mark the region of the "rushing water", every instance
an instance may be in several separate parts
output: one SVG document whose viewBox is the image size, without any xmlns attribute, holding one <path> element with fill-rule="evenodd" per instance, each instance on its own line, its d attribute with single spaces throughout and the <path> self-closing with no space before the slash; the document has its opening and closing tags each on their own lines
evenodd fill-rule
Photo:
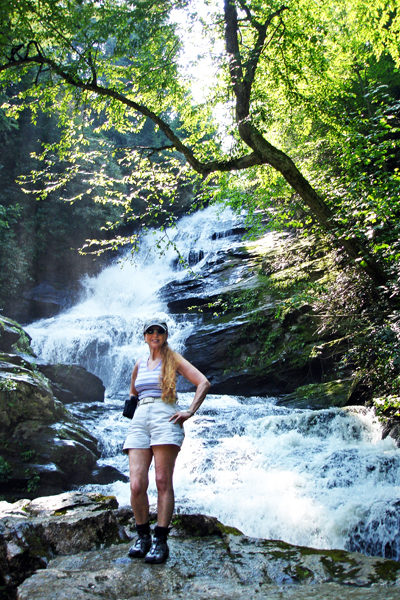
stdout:
<svg viewBox="0 0 400 600">
<path fill-rule="evenodd" d="M 400 559 L 399 509 L 400 505 L 400 452 L 391 438 L 381 440 L 381 427 L 371 411 L 360 407 L 317 411 L 288 409 L 277 405 L 275 398 L 219 396 L 210 394 L 198 414 L 185 424 L 186 438 L 178 458 L 175 477 L 176 506 L 178 511 L 201 512 L 215 516 L 251 536 L 283 540 L 292 543 L 320 548 L 343 548 Z M 171 329 L 170 342 L 172 347 L 184 352 L 184 342 L 194 326 L 170 315 L 159 292 L 167 282 L 188 277 L 187 270 L 176 268 L 176 256 L 169 247 L 161 258 L 153 249 L 155 238 L 151 233 L 144 241 L 136 263 L 117 264 L 107 268 L 97 277 L 86 280 L 86 295 L 76 307 L 54 318 L 33 323 L 28 329 L 38 356 L 50 362 L 78 362 L 102 378 L 107 388 L 105 404 L 77 404 L 69 407 L 99 439 L 102 450 L 101 464 L 112 465 L 127 474 L 127 457 L 120 452 L 129 423 L 121 414 L 122 403 L 127 393 L 132 366 L 137 357 L 148 354 L 142 335 L 142 321 L 156 313 L 166 319 Z M 195 263 L 193 270 L 199 274 L 228 248 L 238 243 L 238 237 L 225 235 L 238 224 L 234 216 L 227 211 L 218 219 L 214 209 L 183 218 L 176 231 L 168 232 L 169 238 L 176 243 L 184 257 Z M 106 486 L 106 493 L 115 493 L 121 505 L 129 505 L 129 484 L 118 482 Z M 180 393 L 180 404 L 184 407 L 190 405 L 192 394 Z M 149 489 L 151 502 L 155 502 L 156 494 L 153 476 Z"/>
</svg>

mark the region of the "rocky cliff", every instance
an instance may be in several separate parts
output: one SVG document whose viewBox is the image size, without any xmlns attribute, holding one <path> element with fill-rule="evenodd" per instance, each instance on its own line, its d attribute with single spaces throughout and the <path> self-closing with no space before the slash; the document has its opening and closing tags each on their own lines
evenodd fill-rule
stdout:
<svg viewBox="0 0 400 600">
<path fill-rule="evenodd" d="M 338 365 L 346 347 L 342 333 L 336 336 L 321 327 L 321 317 L 299 293 L 304 283 L 311 281 L 320 286 L 327 282 L 333 271 L 332 259 L 326 249 L 314 240 L 301 240 L 289 235 L 268 234 L 254 242 L 247 242 L 243 246 L 219 255 L 207 264 L 199 278 L 180 279 L 170 283 L 160 291 L 160 296 L 167 301 L 169 310 L 179 318 L 191 321 L 195 327 L 195 334 L 186 340 L 185 357 L 206 374 L 212 384 L 213 392 L 244 395 L 281 395 L 295 392 L 300 387 L 335 382 L 335 394 L 329 393 L 324 386 L 314 387 L 313 394 L 300 393 L 298 399 L 302 406 L 321 408 L 327 405 L 342 406 L 349 402 L 354 389 L 350 370 Z"/>
<path fill-rule="evenodd" d="M 78 365 L 40 365 L 32 355 L 27 334 L 18 324 L 8 319 L 0 318 L 0 493 L 5 499 L 27 498 L 58 493 L 92 481 L 104 483 L 126 478 L 121 474 L 108 466 L 107 473 L 97 467 L 97 461 L 100 456 L 97 441 L 65 407 L 63 403 L 74 401 L 102 402 L 104 398 L 104 387 L 99 379 Z"/>
</svg>

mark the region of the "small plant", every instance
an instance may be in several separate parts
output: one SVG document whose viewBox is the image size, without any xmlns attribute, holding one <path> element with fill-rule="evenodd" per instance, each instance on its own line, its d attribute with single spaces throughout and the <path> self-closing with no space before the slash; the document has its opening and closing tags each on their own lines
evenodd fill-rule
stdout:
<svg viewBox="0 0 400 600">
<path fill-rule="evenodd" d="M 0 481 L 8 481 L 10 474 L 12 470 L 11 466 L 1 455 L 0 458 Z"/>
<path fill-rule="evenodd" d="M 380 417 L 400 417 L 400 396 L 390 395 L 387 396 L 374 398 L 372 402 L 375 409 L 376 414 Z"/>
<path fill-rule="evenodd" d="M 27 354 L 32 354 L 32 349 L 30 343 L 30 341 L 27 335 L 24 331 L 20 331 L 20 336 L 18 340 L 13 346 L 13 347 L 16 351 L 23 352 Z"/>
<path fill-rule="evenodd" d="M 31 493 L 35 491 L 39 486 L 40 482 L 40 476 L 38 473 L 34 473 L 30 478 L 27 484 L 27 491 Z"/>
<path fill-rule="evenodd" d="M 6 376 L 5 378 L 0 379 L 0 391 L 11 392 L 11 391 L 15 391 L 17 388 L 17 382 L 12 379 L 11 378 Z"/>
<path fill-rule="evenodd" d="M 24 462 L 28 462 L 34 458 L 36 454 L 35 451 L 31 450 L 28 451 L 20 453 L 21 458 Z"/>
</svg>

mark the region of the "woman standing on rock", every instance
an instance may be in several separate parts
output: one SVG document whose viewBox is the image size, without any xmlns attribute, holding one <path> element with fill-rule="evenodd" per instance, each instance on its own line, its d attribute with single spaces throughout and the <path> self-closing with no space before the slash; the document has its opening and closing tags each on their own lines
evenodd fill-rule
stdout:
<svg viewBox="0 0 400 600">
<path fill-rule="evenodd" d="M 154 319 L 146 322 L 143 330 L 145 342 L 149 345 L 150 357 L 137 360 L 132 372 L 130 394 L 138 397 L 139 401 L 123 449 L 129 456 L 131 503 L 135 519 L 138 536 L 135 543 L 129 550 L 129 556 L 133 558 L 145 558 L 146 563 L 161 563 L 169 556 L 167 537 L 174 507 L 173 473 L 176 459 L 184 438 L 183 423 L 195 413 L 202 403 L 210 387 L 210 383 L 203 374 L 179 354 L 171 350 L 167 342 L 168 334 L 167 324 L 160 320 Z M 151 538 L 149 520 L 149 502 L 147 492 L 149 480 L 149 469 L 154 456 L 157 493 L 157 511 L 158 521 L 154 531 L 154 539 Z M 176 374 L 182 375 L 197 388 L 189 410 L 180 410 L 176 402 Z"/>
</svg>

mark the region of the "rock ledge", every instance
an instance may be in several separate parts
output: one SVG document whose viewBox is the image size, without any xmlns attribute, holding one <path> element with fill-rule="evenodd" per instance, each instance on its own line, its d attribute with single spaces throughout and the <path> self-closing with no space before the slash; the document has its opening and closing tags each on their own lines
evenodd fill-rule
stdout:
<svg viewBox="0 0 400 600">
<path fill-rule="evenodd" d="M 9 600 L 65 600 L 133 599 L 137 597 L 168 600 L 181 599 L 240 598 L 246 600 L 259 596 L 265 599 L 292 598 L 298 600 L 309 598 L 371 600 L 382 597 L 386 600 L 397 600 L 400 596 L 400 562 L 337 550 L 319 550 L 295 546 L 279 541 L 249 538 L 233 528 L 224 527 L 216 518 L 199 515 L 175 515 L 169 542 L 171 554 L 167 562 L 161 565 L 147 565 L 141 560 L 131 560 L 126 556 L 134 533 L 134 524 L 130 508 L 118 508 L 115 497 L 105 497 L 92 493 L 72 492 L 31 501 L 22 500 L 14 504 L 0 503 L 1 529 L 1 556 L 0 563 L 3 593 L 2 598 Z"/>
</svg>

